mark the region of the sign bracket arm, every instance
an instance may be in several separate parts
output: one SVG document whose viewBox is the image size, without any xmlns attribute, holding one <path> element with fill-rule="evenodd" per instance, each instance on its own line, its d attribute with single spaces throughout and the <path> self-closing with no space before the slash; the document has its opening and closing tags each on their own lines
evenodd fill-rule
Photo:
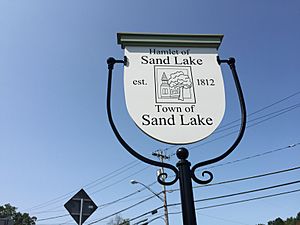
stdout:
<svg viewBox="0 0 300 225">
<path fill-rule="evenodd" d="M 108 69 L 108 77 L 107 98 L 107 113 L 110 125 L 111 126 L 114 133 L 121 145 L 132 155 L 138 159 L 148 164 L 160 167 L 163 167 L 171 170 L 175 173 L 175 177 L 173 180 L 169 181 L 164 181 L 162 177 L 168 174 L 164 173 L 165 174 L 160 174 L 157 178 L 157 180 L 160 184 L 165 185 L 171 185 L 175 183 L 178 179 L 178 171 L 176 167 L 170 164 L 156 161 L 147 158 L 140 154 L 132 148 L 126 142 L 121 136 L 117 128 L 116 127 L 112 117 L 111 108 L 111 93 L 112 75 L 115 63 L 121 63 L 125 65 L 127 65 L 128 61 L 126 56 L 125 55 L 124 60 L 117 60 L 112 57 L 111 57 L 107 59 Z"/>
<path fill-rule="evenodd" d="M 241 117 L 241 123 L 238 136 L 230 148 L 221 155 L 212 159 L 207 160 L 196 164 L 193 166 L 191 170 L 192 174 L 192 179 L 196 182 L 200 184 L 207 184 L 211 182 L 213 178 L 213 174 L 209 171 L 204 171 L 203 170 L 202 175 L 203 178 L 206 174 L 210 177 L 206 180 L 201 180 L 196 177 L 195 172 L 199 167 L 201 167 L 218 162 L 228 156 L 237 146 L 240 142 L 244 134 L 246 126 L 246 119 L 247 115 L 246 111 L 246 107 L 242 90 L 241 86 L 236 69 L 235 64 L 235 60 L 232 56 L 227 60 L 221 60 L 218 55 L 217 58 L 217 62 L 220 64 L 224 63 L 228 64 L 231 70 L 234 80 L 236 88 L 238 95 L 240 105 Z"/>
</svg>

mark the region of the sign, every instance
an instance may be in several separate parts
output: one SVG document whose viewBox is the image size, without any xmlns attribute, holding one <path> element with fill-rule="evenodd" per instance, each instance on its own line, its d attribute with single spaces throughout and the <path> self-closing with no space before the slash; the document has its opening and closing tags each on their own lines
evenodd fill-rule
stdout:
<svg viewBox="0 0 300 225">
<path fill-rule="evenodd" d="M 0 218 L 0 225 L 13 225 L 14 223 L 13 219 L 9 218 Z"/>
<path fill-rule="evenodd" d="M 128 63 L 124 68 L 124 82 L 125 98 L 128 111 L 130 115 L 138 127 L 149 136 L 160 141 L 173 144 L 186 144 L 195 142 L 205 138 L 214 132 L 220 123 L 223 117 L 225 110 L 225 99 L 223 79 L 220 67 L 217 61 L 217 51 L 222 39 L 223 35 L 179 35 L 120 33 L 118 35 L 118 41 L 125 50 L 125 55 L 128 59 Z"/>
<path fill-rule="evenodd" d="M 64 206 L 76 222 L 78 225 L 82 225 L 88 218 L 88 217 L 94 213 L 98 207 L 97 206 L 83 189 L 82 189 L 72 197 Z"/>
</svg>

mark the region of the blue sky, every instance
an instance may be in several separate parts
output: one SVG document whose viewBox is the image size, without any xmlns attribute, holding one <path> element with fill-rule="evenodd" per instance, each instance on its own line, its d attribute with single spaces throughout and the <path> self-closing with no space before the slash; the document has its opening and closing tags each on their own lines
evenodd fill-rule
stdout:
<svg viewBox="0 0 300 225">
<path fill-rule="evenodd" d="M 116 42 L 116 32 L 139 32 L 225 34 L 219 53 L 221 58 L 236 57 L 237 67 L 249 113 L 258 112 L 250 117 L 249 126 L 240 145 L 223 163 L 255 156 L 247 160 L 212 168 L 215 177 L 213 183 L 281 170 L 299 166 L 299 146 L 286 147 L 300 142 L 299 131 L 299 106 L 300 96 L 298 62 L 300 31 L 298 24 L 300 19 L 300 2 L 295 0 L 287 1 L 240 1 L 236 0 L 184 1 L 91 1 L 32 1 L 0 0 L 0 167 L 1 171 L 0 204 L 10 203 L 25 212 L 40 219 L 54 217 L 59 218 L 37 221 L 38 225 L 55 224 L 75 224 L 62 205 L 83 186 L 97 204 L 101 205 L 135 192 L 142 187 L 130 184 L 132 178 L 149 185 L 155 181 L 156 168 L 141 163 L 127 153 L 117 141 L 108 123 L 105 106 L 107 78 L 106 59 L 110 56 L 123 59 L 123 51 Z M 199 224 L 251 224 L 264 223 L 278 217 L 285 218 L 296 215 L 299 210 L 299 192 L 256 201 L 196 211 Z M 123 67 L 119 64 L 114 71 L 113 96 L 113 115 L 120 131 L 128 143 L 150 158 L 152 151 L 159 149 L 168 149 L 167 154 L 173 155 L 177 148 L 153 140 L 142 133 L 130 118 L 125 107 L 123 88 Z M 224 195 L 298 180 L 300 173 L 296 170 L 258 179 L 194 189 L 195 200 Z M 204 141 L 186 147 L 190 150 L 190 161 L 194 164 L 222 153 L 233 142 L 235 135 L 226 135 L 235 132 L 234 128 L 214 134 Z M 239 118 L 239 112 L 236 94 L 230 72 L 226 66 L 222 66 L 225 84 L 227 108 L 221 127 Z M 86 224 L 105 217 L 148 197 L 152 194 L 146 190 L 98 210 L 87 220 Z M 299 183 L 276 189 L 237 197 L 196 203 L 196 208 L 299 189 Z M 160 199 L 154 198 L 120 214 L 125 218 L 133 218 L 160 206 Z M 175 191 L 167 195 L 169 204 L 179 202 L 179 193 Z M 170 214 L 170 224 L 182 224 L 180 214 Z M 156 183 L 151 186 L 155 192 L 161 192 L 161 186 Z M 180 207 L 170 207 L 169 212 L 179 212 Z M 163 220 L 157 219 L 150 224 L 162 224 Z M 176 157 L 172 156 L 169 163 L 176 164 Z M 109 217 L 96 224 L 106 224 Z M 149 220 L 164 213 L 160 211 L 154 217 L 149 216 Z M 177 183 L 167 189 L 177 189 Z"/>
</svg>

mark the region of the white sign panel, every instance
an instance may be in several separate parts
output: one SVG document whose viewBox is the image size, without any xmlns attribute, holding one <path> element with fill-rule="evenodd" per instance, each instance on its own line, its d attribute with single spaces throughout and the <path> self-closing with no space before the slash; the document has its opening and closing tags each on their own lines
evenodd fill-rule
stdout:
<svg viewBox="0 0 300 225">
<path fill-rule="evenodd" d="M 195 142 L 205 138 L 211 134 L 219 125 L 223 117 L 225 109 L 225 97 L 223 80 L 220 67 L 217 62 L 217 50 L 213 48 L 190 48 L 168 47 L 150 47 L 128 46 L 125 49 L 125 55 L 128 59 L 128 65 L 124 67 L 124 81 L 126 104 L 130 115 L 138 127 L 148 135 L 160 141 L 173 144 L 186 144 Z"/>
</svg>

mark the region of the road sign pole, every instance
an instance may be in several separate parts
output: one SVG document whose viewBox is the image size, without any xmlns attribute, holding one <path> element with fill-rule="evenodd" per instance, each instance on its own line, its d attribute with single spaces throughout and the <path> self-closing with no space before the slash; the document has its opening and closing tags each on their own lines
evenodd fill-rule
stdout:
<svg viewBox="0 0 300 225">
<path fill-rule="evenodd" d="M 82 225 L 82 220 L 83 206 L 83 200 L 81 197 L 80 202 L 81 200 L 80 205 L 80 210 L 79 221 L 79 225 Z"/>
</svg>

